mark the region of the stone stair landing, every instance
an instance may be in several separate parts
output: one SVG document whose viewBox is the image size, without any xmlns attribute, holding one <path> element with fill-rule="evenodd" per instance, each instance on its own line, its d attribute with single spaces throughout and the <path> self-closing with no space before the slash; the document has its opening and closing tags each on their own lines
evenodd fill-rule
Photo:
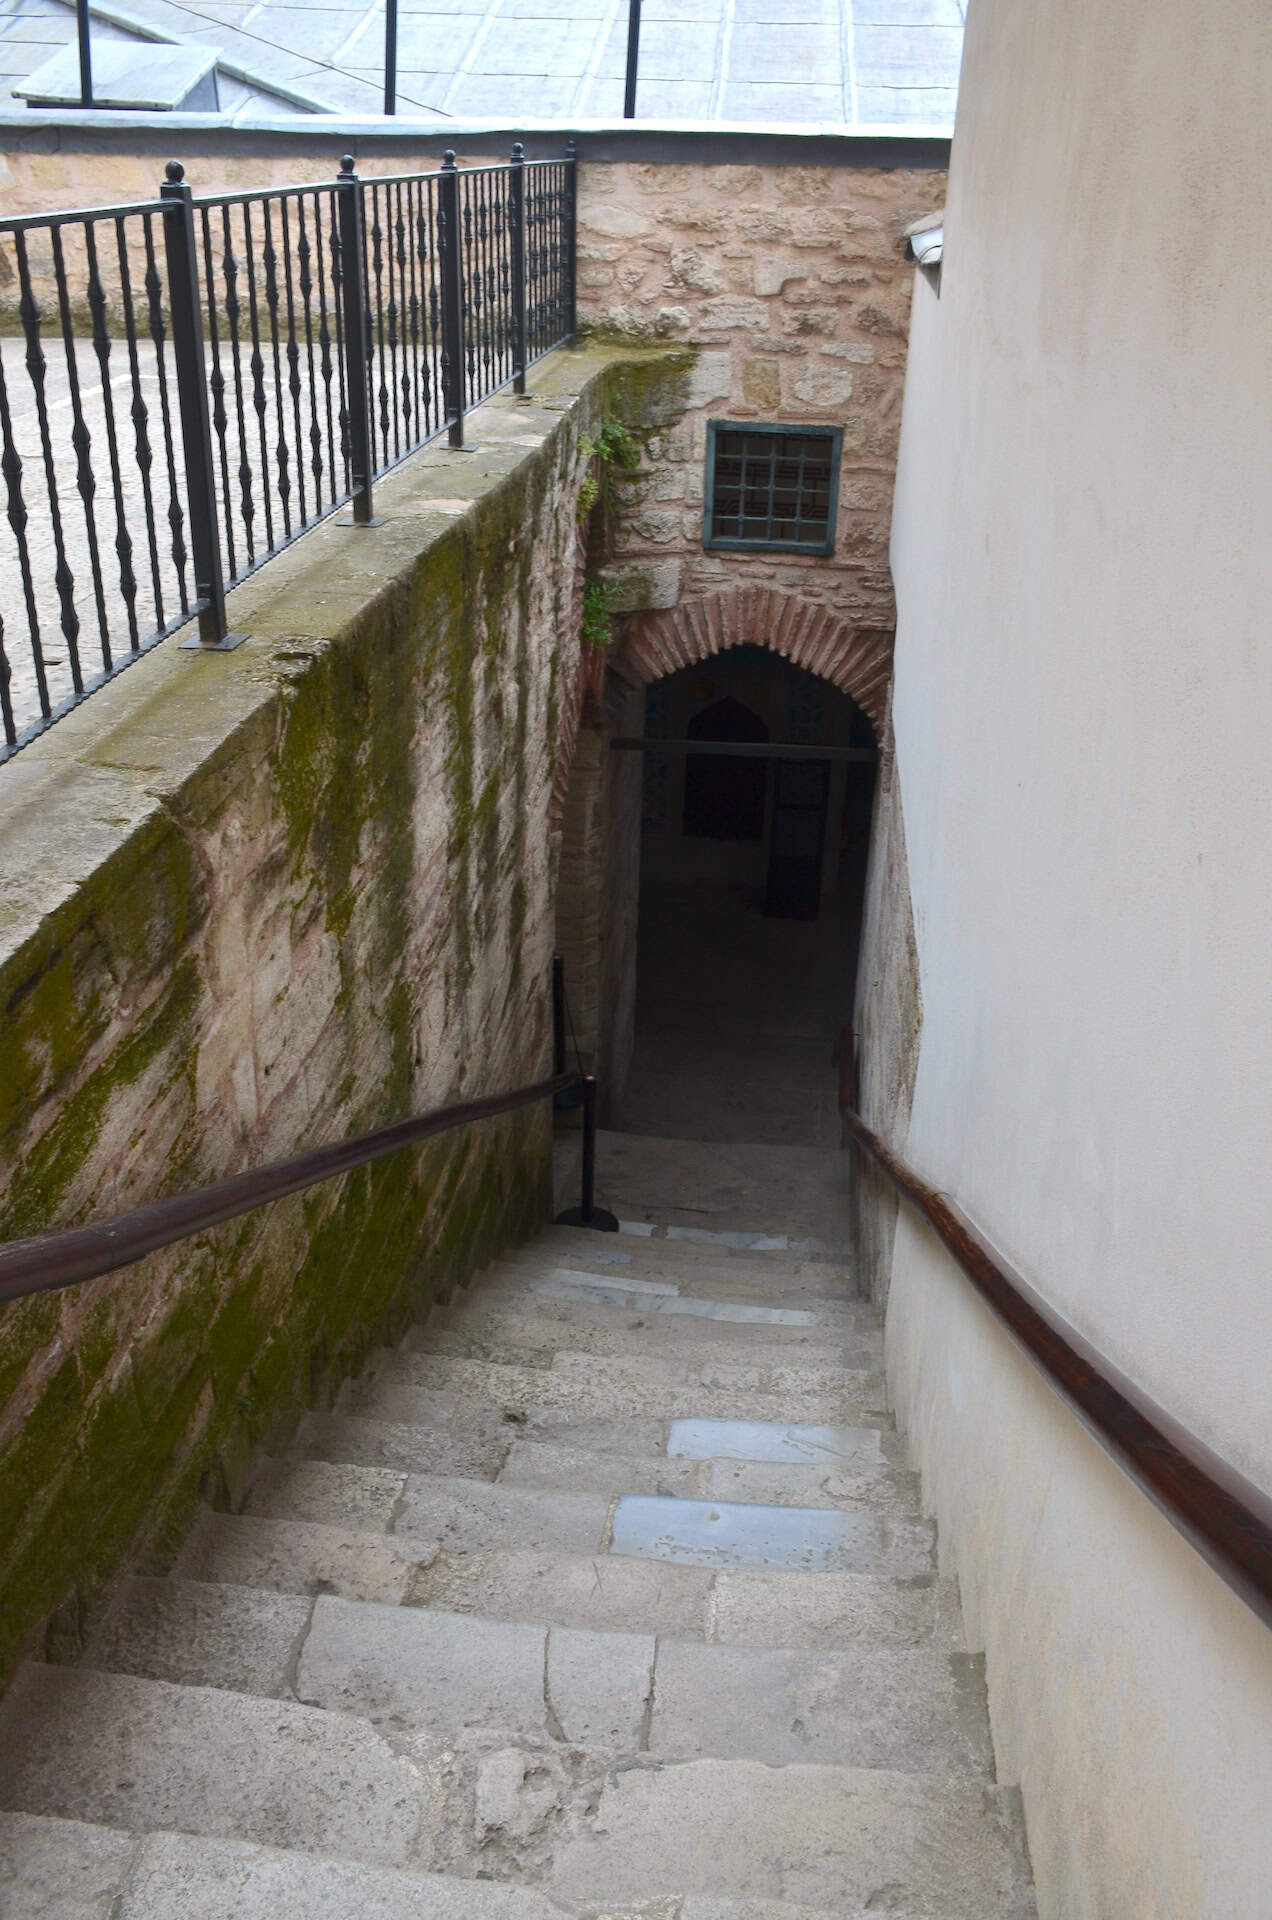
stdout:
<svg viewBox="0 0 1272 1920">
<path fill-rule="evenodd" d="M 801 1215 L 770 1210 L 742 1225 L 737 1149 L 691 1149 L 716 1225 L 687 1222 L 683 1180 L 663 1218 L 639 1195 L 668 1163 L 663 1144 L 610 1137 L 609 1155 L 632 1168 L 629 1230 L 611 1237 L 558 1228 L 487 1271 L 347 1386 L 333 1411 L 307 1416 L 285 1457 L 260 1460 L 243 1512 L 202 1514 L 171 1577 L 130 1581 L 79 1666 L 27 1665 L 0 1708 L 0 1917 L 9 1920 L 564 1920 L 868 1920 L 1033 1920 L 1033 1899 L 1016 1794 L 996 1784 L 980 1662 L 964 1648 L 956 1591 L 937 1571 L 934 1536 L 887 1409 L 878 1318 L 855 1294 L 829 1232 L 773 1225 Z"/>
</svg>

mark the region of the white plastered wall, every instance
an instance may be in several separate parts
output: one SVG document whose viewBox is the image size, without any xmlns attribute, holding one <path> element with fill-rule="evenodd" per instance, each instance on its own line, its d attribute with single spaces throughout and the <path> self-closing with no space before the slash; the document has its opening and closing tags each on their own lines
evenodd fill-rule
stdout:
<svg viewBox="0 0 1272 1920">
<path fill-rule="evenodd" d="M 1130 1376 L 1261 1485 L 1272 1488 L 1272 254 L 1272 11 L 1241 0 L 973 0 L 950 185 L 941 294 L 917 278 L 893 539 L 899 617 L 893 714 L 925 1016 L 907 1156 L 930 1183 L 953 1194 L 1045 1295 Z M 1003 1775 L 1022 1781 L 1045 1920 L 1267 1920 L 1272 1911 L 1272 1639 L 1197 1560 L 1039 1382 L 928 1239 L 905 1222 L 895 1243 L 888 1337 L 895 1392 L 987 1660 Z"/>
</svg>

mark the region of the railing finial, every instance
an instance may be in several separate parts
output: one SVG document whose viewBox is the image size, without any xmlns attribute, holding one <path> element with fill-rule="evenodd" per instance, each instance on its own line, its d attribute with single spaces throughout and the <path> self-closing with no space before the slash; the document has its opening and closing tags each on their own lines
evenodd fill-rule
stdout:
<svg viewBox="0 0 1272 1920">
<path fill-rule="evenodd" d="M 340 164 L 340 177 L 345 178 L 352 178 L 355 174 L 355 158 L 353 154 L 347 152 L 342 158 Z"/>
<path fill-rule="evenodd" d="M 174 184 L 180 184 L 185 177 L 183 164 L 174 159 L 165 164 L 165 177 L 168 182 Z"/>
</svg>

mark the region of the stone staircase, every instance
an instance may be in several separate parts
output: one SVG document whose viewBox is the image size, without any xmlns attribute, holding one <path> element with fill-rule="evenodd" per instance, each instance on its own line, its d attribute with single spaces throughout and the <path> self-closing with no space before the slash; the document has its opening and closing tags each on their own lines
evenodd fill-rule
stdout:
<svg viewBox="0 0 1272 1920">
<path fill-rule="evenodd" d="M 996 1786 L 980 1662 L 964 1650 L 957 1593 L 937 1572 L 933 1538 L 886 1407 L 878 1321 L 824 1248 L 774 1235 L 699 1232 L 640 1221 L 615 1237 L 559 1228 L 483 1274 L 345 1390 L 335 1412 L 309 1415 L 286 1458 L 262 1461 L 242 1513 L 203 1513 L 171 1578 L 131 1581 L 79 1666 L 25 1666 L 0 1709 L 0 1910 L 5 1920 L 560 1920 L 560 1915 L 690 1920 L 1030 1920 L 1034 1906 L 1016 1793 Z"/>
</svg>

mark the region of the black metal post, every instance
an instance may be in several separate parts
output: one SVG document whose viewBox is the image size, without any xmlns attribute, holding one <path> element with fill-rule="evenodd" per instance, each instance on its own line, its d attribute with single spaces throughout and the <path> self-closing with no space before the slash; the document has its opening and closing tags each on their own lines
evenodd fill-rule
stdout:
<svg viewBox="0 0 1272 1920">
<path fill-rule="evenodd" d="M 355 527 L 373 524 L 372 485 L 373 466 L 368 365 L 368 323 L 364 276 L 362 186 L 356 175 L 353 155 L 343 156 L 336 190 L 341 271 L 346 393 L 349 423 L 350 475 L 352 491 L 352 520 Z"/>
<path fill-rule="evenodd" d="M 80 107 L 91 108 L 94 104 L 91 65 L 90 32 L 90 13 L 89 0 L 76 0 L 76 12 L 80 81 Z"/>
<path fill-rule="evenodd" d="M 441 276 L 442 364 L 443 395 L 451 448 L 460 449 L 464 444 L 464 347 L 462 257 L 458 172 L 454 150 L 446 150 L 438 182 L 438 243 Z"/>
<path fill-rule="evenodd" d="M 635 113 L 641 12 L 641 0 L 629 0 L 629 17 L 623 118 L 635 118 Z"/>
<path fill-rule="evenodd" d="M 511 304 L 512 357 L 514 372 L 513 388 L 516 394 L 524 396 L 526 389 L 526 350 L 527 328 L 525 252 L 525 185 L 523 144 L 517 141 L 512 148 L 509 175 L 509 216 L 511 267 Z M 559 955 L 554 957 L 554 990 L 560 959 Z"/>
<path fill-rule="evenodd" d="M 396 115 L 396 83 L 397 61 L 398 17 L 397 0 L 386 0 L 384 83 L 384 112 L 386 116 Z"/>
<path fill-rule="evenodd" d="M 618 1220 L 612 1213 L 595 1205 L 596 1097 L 596 1081 L 594 1076 L 585 1074 L 582 1079 L 583 1128 L 582 1157 L 581 1204 L 579 1208 L 566 1210 L 556 1217 L 556 1224 L 581 1226 L 604 1232 L 618 1232 Z"/>
<path fill-rule="evenodd" d="M 168 162 L 160 195 L 165 204 L 162 218 L 169 298 L 172 346 L 184 452 L 191 543 L 198 618 L 198 642 L 199 647 L 228 650 L 247 636 L 228 634 L 203 339 L 193 198 L 180 162 Z"/>
<path fill-rule="evenodd" d="M 566 143 L 566 177 L 565 242 L 567 250 L 566 275 L 566 331 L 568 340 L 573 343 L 577 334 L 577 216 L 578 194 L 578 158 L 576 141 L 571 137 Z"/>
</svg>

